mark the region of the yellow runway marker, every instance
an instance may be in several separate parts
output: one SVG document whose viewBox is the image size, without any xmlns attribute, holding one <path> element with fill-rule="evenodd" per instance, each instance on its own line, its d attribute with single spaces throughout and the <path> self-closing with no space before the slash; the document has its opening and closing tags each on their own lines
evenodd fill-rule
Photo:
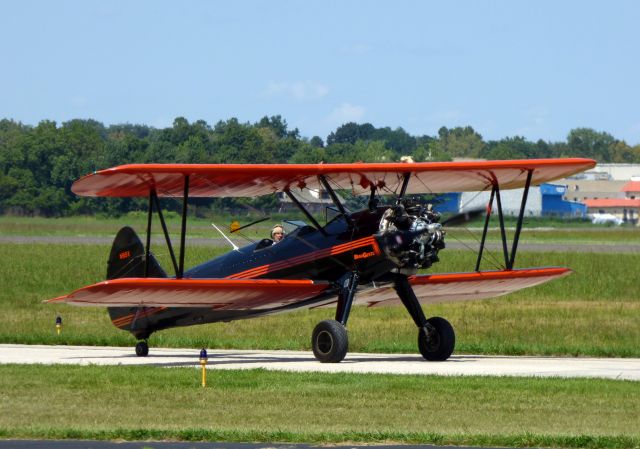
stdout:
<svg viewBox="0 0 640 449">
<path fill-rule="evenodd" d="M 202 371 L 202 388 L 206 387 L 206 366 L 208 358 L 206 349 L 203 348 L 200 353 L 200 358 L 199 358 Z"/>
</svg>

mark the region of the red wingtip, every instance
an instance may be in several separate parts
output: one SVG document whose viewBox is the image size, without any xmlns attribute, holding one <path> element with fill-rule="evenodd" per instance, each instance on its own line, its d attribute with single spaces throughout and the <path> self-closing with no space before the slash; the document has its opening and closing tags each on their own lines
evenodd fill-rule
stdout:
<svg viewBox="0 0 640 449">
<path fill-rule="evenodd" d="M 43 300 L 42 303 L 47 303 L 60 302 L 64 302 L 68 297 L 68 295 L 64 295 L 58 297 L 46 300 Z"/>
</svg>

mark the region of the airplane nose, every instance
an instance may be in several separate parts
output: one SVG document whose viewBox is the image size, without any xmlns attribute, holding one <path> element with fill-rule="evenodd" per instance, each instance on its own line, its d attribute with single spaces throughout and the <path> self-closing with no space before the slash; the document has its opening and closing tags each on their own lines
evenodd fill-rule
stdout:
<svg viewBox="0 0 640 449">
<path fill-rule="evenodd" d="M 434 223 L 417 230 L 397 230 L 388 232 L 379 237 L 379 241 L 380 245 L 384 252 L 391 261 L 400 268 L 407 268 L 411 269 L 424 268 L 428 268 L 433 262 L 437 261 L 437 252 L 444 247 L 444 236 L 440 223 Z"/>
</svg>

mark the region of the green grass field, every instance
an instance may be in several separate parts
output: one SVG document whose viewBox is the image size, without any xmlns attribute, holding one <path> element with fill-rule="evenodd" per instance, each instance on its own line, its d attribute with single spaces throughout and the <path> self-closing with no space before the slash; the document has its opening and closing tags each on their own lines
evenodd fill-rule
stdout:
<svg viewBox="0 0 640 449">
<path fill-rule="evenodd" d="M 0 235 L 43 236 L 113 237 L 120 228 L 126 224 L 134 227 L 141 236 L 145 233 L 147 222 L 146 213 L 133 213 L 121 218 L 101 218 L 88 216 L 56 218 L 0 216 Z M 571 221 L 564 225 L 552 220 L 538 220 L 532 223 L 529 219 L 522 232 L 522 241 L 530 243 L 560 242 L 569 243 L 629 243 L 640 244 L 640 230 L 631 226 L 612 227 L 601 225 L 592 225 L 576 221 Z M 258 217 L 248 216 L 234 217 L 222 214 L 208 219 L 189 217 L 188 224 L 188 237 L 219 238 L 220 236 L 211 226 L 211 222 L 215 222 L 223 230 L 227 229 L 232 221 L 236 220 L 242 225 L 249 224 Z M 264 222 L 259 223 L 241 232 L 249 238 L 263 238 L 267 236 L 272 225 L 287 218 L 305 220 L 304 217 L 294 216 L 290 217 L 279 214 Z M 465 228 L 451 228 L 447 230 L 452 240 L 471 241 L 479 241 L 483 222 L 478 221 Z M 179 235 L 181 221 L 177 214 L 169 213 L 166 218 L 169 230 L 174 235 Z M 500 241 L 500 236 L 497 221 L 492 220 L 488 241 Z M 153 228 L 157 235 L 161 237 L 161 229 L 155 214 Z M 515 225 L 513 217 L 509 218 L 507 224 L 511 237 Z M 234 238 L 240 243 L 244 240 L 237 234 Z M 324 218 L 318 216 L 319 223 L 324 223 Z"/>
<path fill-rule="evenodd" d="M 521 253 L 519 266 L 569 266 L 576 271 L 571 276 L 537 287 L 518 292 L 503 298 L 428 306 L 427 315 L 447 317 L 457 331 L 457 353 L 639 357 L 640 351 L 640 303 L 635 276 L 629 276 L 629 268 L 640 264 L 640 254 L 538 253 Z M 100 308 L 42 304 L 42 300 L 55 297 L 104 278 L 108 249 L 106 245 L 0 244 L 0 281 L 4 287 L 0 294 L 4 317 L 0 332 L 0 341 L 7 343 L 80 344 L 95 345 L 133 345 L 135 341 L 131 335 L 112 326 L 105 310 Z M 333 317 L 333 309 L 303 311 L 251 320 L 174 329 L 153 334 L 150 341 L 151 346 L 228 348 L 310 349 L 310 332 L 318 321 Z M 372 309 L 356 307 L 349 321 L 350 351 L 416 353 L 416 329 L 403 307 Z M 462 251 L 448 251 L 436 268 L 440 271 L 463 271 L 473 264 L 474 254 Z M 187 263 L 194 264 L 220 253 L 223 249 L 193 246 L 187 253 Z M 54 322 L 57 313 L 64 318 L 64 330 L 60 336 L 55 335 Z M 164 266 L 169 266 L 167 254 L 159 254 Z"/>
<path fill-rule="evenodd" d="M 216 370 L 210 371 L 207 389 L 199 387 L 199 369 L 146 367 L 8 366 L 0 366 L 0 437 L 215 440 L 332 443 L 349 442 L 435 444 L 475 444 L 505 446 L 607 447 L 614 448 L 639 447 L 640 382 L 602 380 L 412 376 L 300 373 L 281 373 L 258 370 L 236 371 Z"/>
<path fill-rule="evenodd" d="M 183 440 L 338 443 L 389 443 L 534 447 L 640 448 L 640 382 L 584 379 L 542 379 L 277 373 L 259 370 L 210 372 L 208 389 L 200 388 L 197 368 L 39 366 L 0 365 L 0 438 Z M 447 317 L 457 330 L 457 353 L 640 357 L 640 300 L 636 275 L 640 254 L 542 253 L 519 253 L 517 266 L 568 266 L 576 271 L 572 276 L 496 299 L 429 306 L 426 314 Z M 41 304 L 45 300 L 104 279 L 109 245 L 0 243 L 0 306 L 2 310 L 0 342 L 133 346 L 134 337 L 113 327 L 104 308 Z M 333 317 L 333 309 L 297 312 L 250 320 L 169 330 L 152 335 L 149 345 L 173 347 L 310 349 L 310 332 L 318 321 Z M 416 352 L 416 329 L 403 307 L 373 309 L 355 308 L 349 321 L 350 351 Z M 114 221 L 36 220 L 33 228 L 28 221 L 2 219 L 0 225 L 2 235 L 40 235 L 46 227 L 55 235 L 113 235 L 123 222 Z M 569 231 L 526 230 L 522 241 L 530 241 L 529 231 L 541 242 L 639 242 L 637 229 L 586 228 Z M 473 252 L 445 250 L 434 269 L 440 272 L 468 271 L 476 261 Z M 188 267 L 224 252 L 224 248 L 187 246 Z M 54 319 L 60 313 L 65 324 L 61 336 L 55 334 Z M 158 253 L 159 259 L 167 269 L 170 265 L 167 252 Z M 209 233 L 208 222 L 202 222 L 202 235 Z M 144 218 L 135 227 L 144 229 Z"/>
</svg>

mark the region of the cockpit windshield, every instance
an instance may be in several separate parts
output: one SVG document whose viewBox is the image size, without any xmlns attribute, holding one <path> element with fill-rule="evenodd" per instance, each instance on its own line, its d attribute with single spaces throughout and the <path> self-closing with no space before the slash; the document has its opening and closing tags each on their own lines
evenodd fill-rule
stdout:
<svg viewBox="0 0 640 449">
<path fill-rule="evenodd" d="M 301 220 L 284 220 L 283 225 L 286 235 L 289 235 L 298 230 L 305 227 L 309 226 L 307 223 Z"/>
</svg>

